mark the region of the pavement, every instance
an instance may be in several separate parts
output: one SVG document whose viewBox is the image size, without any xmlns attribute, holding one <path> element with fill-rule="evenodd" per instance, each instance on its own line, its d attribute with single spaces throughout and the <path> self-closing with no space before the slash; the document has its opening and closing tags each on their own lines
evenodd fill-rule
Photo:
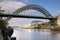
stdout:
<svg viewBox="0 0 60 40">
<path fill-rule="evenodd" d="M 0 31 L 0 40 L 3 40 L 3 37 L 1 33 L 1 29 Z"/>
</svg>

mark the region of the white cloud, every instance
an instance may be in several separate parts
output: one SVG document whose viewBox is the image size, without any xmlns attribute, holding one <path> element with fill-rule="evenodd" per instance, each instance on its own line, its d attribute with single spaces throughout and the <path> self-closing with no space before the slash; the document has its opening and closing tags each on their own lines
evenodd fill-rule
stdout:
<svg viewBox="0 0 60 40">
<path fill-rule="evenodd" d="M 60 10 L 56 11 L 59 13 L 60 13 Z"/>
<path fill-rule="evenodd" d="M 11 1 L 9 2 L 0 2 L 0 6 L 3 7 L 1 8 L 5 10 L 5 13 L 12 13 L 19 8 L 20 8 L 25 5 L 25 4 L 21 2 Z"/>
<path fill-rule="evenodd" d="M 14 1 L 18 1 L 16 0 L 0 0 L 0 2 L 7 2 Z M 25 3 L 28 3 L 28 0 L 18 0 Z"/>
<path fill-rule="evenodd" d="M 15 0 L 0 0 L 0 2 L 8 2 L 13 1 Z"/>
</svg>

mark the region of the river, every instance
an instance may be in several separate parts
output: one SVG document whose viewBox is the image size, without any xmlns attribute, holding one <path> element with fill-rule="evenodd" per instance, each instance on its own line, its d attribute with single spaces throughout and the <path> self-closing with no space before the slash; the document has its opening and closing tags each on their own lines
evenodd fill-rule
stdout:
<svg viewBox="0 0 60 40">
<path fill-rule="evenodd" d="M 51 32 L 51 30 L 47 29 L 14 29 L 14 33 L 13 33 L 12 37 L 16 37 L 17 39 L 18 40 L 60 40 L 60 33 L 55 33 L 57 32 L 53 33 L 55 32 Z"/>
</svg>

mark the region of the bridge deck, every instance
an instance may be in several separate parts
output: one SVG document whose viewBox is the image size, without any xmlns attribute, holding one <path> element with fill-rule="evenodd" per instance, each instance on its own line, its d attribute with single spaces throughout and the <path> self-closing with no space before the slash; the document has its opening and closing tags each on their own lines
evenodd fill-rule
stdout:
<svg viewBox="0 0 60 40">
<path fill-rule="evenodd" d="M 31 16 L 25 15 L 21 15 L 9 14 L 0 14 L 1 17 L 14 17 L 18 18 L 16 17 L 21 18 L 31 18 L 42 19 L 56 19 L 58 18 L 52 17 L 47 17 L 35 16 Z"/>
</svg>

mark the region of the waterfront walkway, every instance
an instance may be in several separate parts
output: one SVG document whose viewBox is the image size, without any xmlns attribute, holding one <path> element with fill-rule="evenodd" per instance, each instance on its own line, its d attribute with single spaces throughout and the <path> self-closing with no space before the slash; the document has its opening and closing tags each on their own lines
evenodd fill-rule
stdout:
<svg viewBox="0 0 60 40">
<path fill-rule="evenodd" d="M 4 40 L 3 39 L 1 32 L 1 29 L 0 31 L 0 40 Z"/>
</svg>

